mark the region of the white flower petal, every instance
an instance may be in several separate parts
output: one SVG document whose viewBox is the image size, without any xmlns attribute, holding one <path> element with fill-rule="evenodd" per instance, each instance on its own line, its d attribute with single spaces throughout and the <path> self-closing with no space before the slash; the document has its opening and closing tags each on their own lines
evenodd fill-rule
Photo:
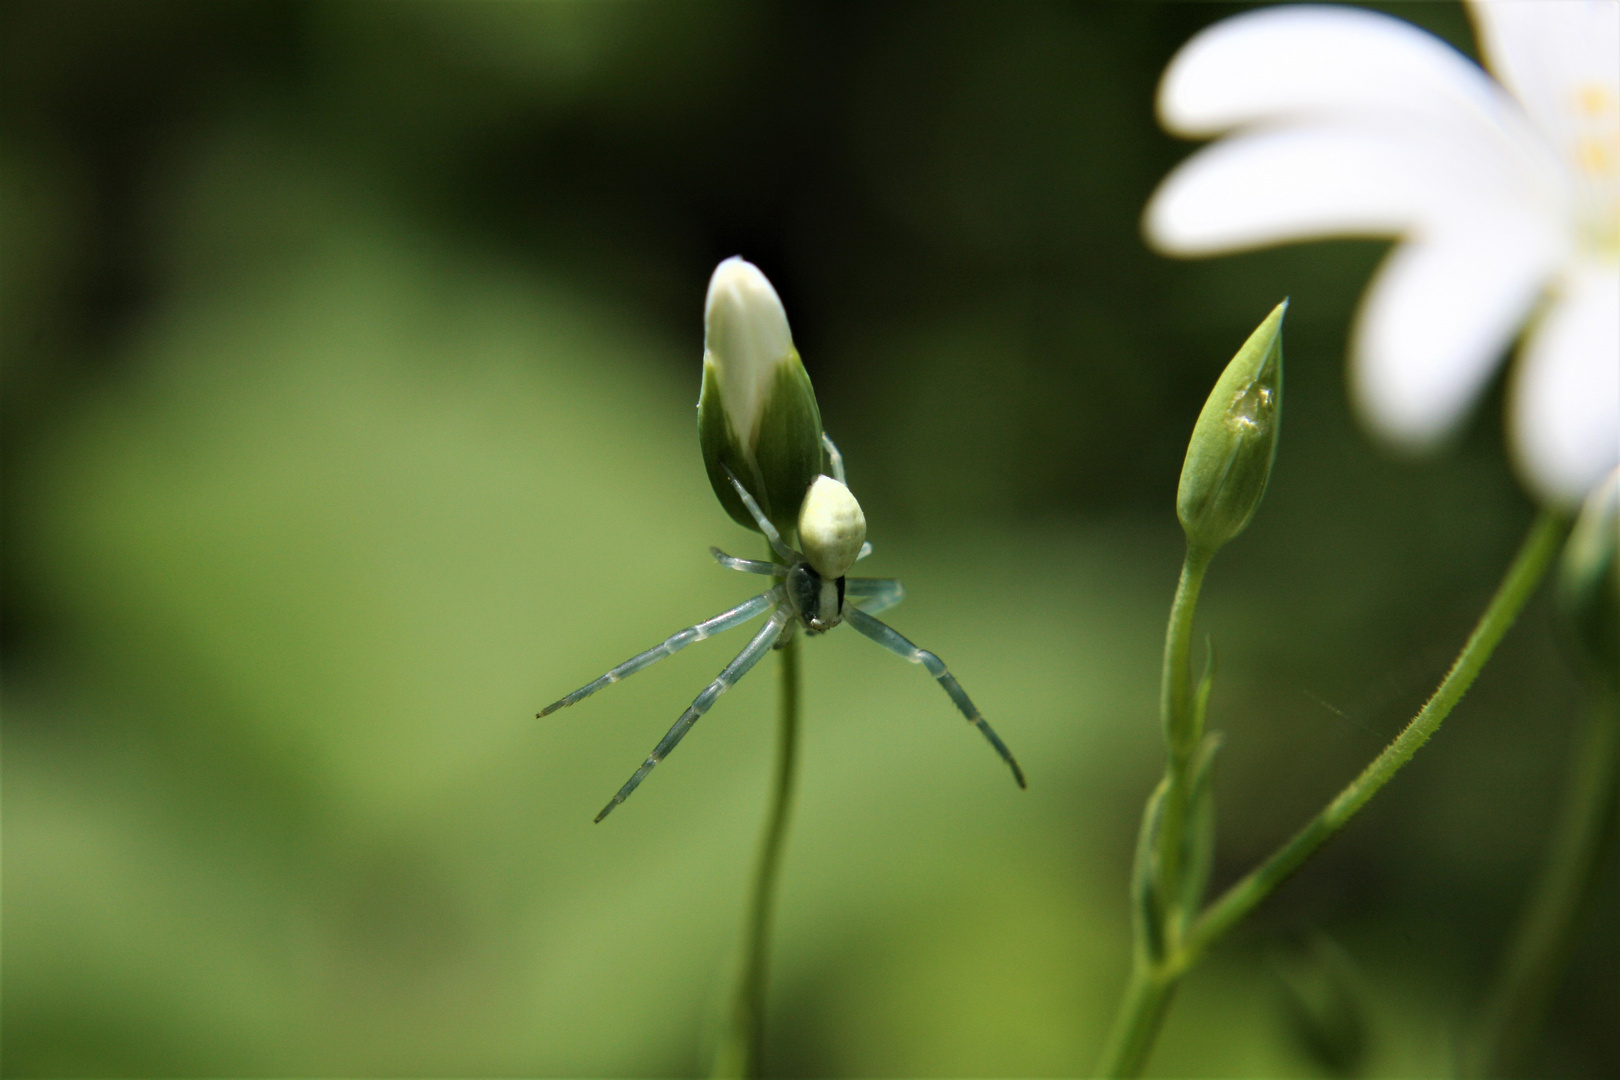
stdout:
<svg viewBox="0 0 1620 1080">
<path fill-rule="evenodd" d="M 1153 196 L 1145 212 L 1144 226 L 1149 239 L 1164 251 L 1185 255 L 1199 255 L 1287 241 L 1339 235 L 1395 236 L 1421 225 L 1433 229 L 1465 216 L 1489 221 L 1503 205 L 1522 203 L 1523 177 L 1514 160 L 1467 140 L 1459 142 L 1430 127 L 1390 122 L 1375 128 L 1321 124 L 1231 136 L 1196 153 L 1170 174 Z"/>
<path fill-rule="evenodd" d="M 1538 128 L 1549 153 L 1560 161 L 1564 182 L 1578 192 L 1586 228 L 1610 245 L 1620 240 L 1620 4 L 1610 0 L 1566 0 L 1556 3 L 1505 2 L 1477 3 L 1472 6 L 1482 47 L 1495 74 L 1513 91 Z"/>
<path fill-rule="evenodd" d="M 778 366 L 793 356 L 793 346 L 785 311 L 773 286 L 757 267 L 736 255 L 719 263 L 711 277 L 705 306 L 705 358 L 718 367 L 724 406 L 738 436 L 750 443 L 756 438 L 767 394 L 774 383 Z"/>
<path fill-rule="evenodd" d="M 1482 51 L 1493 73 L 1517 98 L 1538 126 L 1558 143 L 1578 134 L 1574 129 L 1585 118 L 1599 118 L 1606 112 L 1609 126 L 1620 122 L 1620 4 L 1612 0 L 1494 0 L 1470 5 Z"/>
<path fill-rule="evenodd" d="M 1620 265 L 1583 263 L 1568 276 L 1558 297 L 1528 340 L 1515 375 L 1509 418 L 1519 466 L 1527 485 L 1545 500 L 1573 506 L 1620 461 Z"/>
<path fill-rule="evenodd" d="M 1502 95 L 1481 69 L 1439 39 L 1393 17 L 1353 8 L 1302 5 L 1264 9 L 1227 19 L 1204 30 L 1180 50 L 1167 69 L 1160 86 L 1158 108 L 1164 126 L 1186 136 L 1208 136 L 1245 124 L 1303 117 L 1374 111 L 1422 115 L 1447 123 L 1489 124 L 1502 106 Z"/>
<path fill-rule="evenodd" d="M 1473 230 L 1457 229 L 1418 237 L 1392 251 L 1364 298 L 1351 351 L 1352 393 L 1365 421 L 1382 436 L 1413 448 L 1423 449 L 1448 435 L 1483 386 L 1563 254 L 1561 240 L 1536 221 L 1500 216 L 1479 222 Z"/>
</svg>

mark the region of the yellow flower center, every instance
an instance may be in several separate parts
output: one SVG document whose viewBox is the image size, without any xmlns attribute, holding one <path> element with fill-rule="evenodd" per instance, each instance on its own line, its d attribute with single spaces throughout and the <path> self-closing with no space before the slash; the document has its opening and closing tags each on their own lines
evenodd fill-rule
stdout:
<svg viewBox="0 0 1620 1080">
<path fill-rule="evenodd" d="M 1572 147 L 1573 162 L 1587 202 L 1587 229 L 1589 238 L 1599 253 L 1611 258 L 1620 258 L 1620 103 L 1613 88 L 1599 82 L 1587 82 L 1576 87 L 1570 103 L 1575 117 L 1575 136 Z"/>
</svg>

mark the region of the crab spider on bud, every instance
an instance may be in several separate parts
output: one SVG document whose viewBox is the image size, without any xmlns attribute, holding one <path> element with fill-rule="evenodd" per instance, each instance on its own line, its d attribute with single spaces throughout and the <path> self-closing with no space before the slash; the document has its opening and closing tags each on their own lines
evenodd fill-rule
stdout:
<svg viewBox="0 0 1620 1080">
<path fill-rule="evenodd" d="M 698 406 L 699 437 L 707 473 L 724 509 L 738 522 L 764 535 L 771 547 L 771 561 L 736 558 L 711 547 L 715 560 L 728 569 L 776 579 L 773 587 L 719 614 L 676 633 L 545 708 L 537 716 L 550 715 L 696 642 L 764 615 L 769 616 L 747 645 L 693 701 L 595 820 L 600 821 L 631 794 L 726 690 L 736 683 L 773 648 L 787 645 L 798 631 L 817 636 L 844 624 L 906 660 L 922 666 L 946 693 L 965 720 L 978 729 L 1024 788 L 1026 777 L 1008 749 L 937 655 L 918 647 L 874 616 L 900 602 L 905 590 L 896 579 L 847 577 L 848 570 L 870 553 L 863 510 L 847 486 L 842 455 L 823 432 L 814 392 L 793 344 L 779 298 L 761 272 L 738 256 L 722 261 L 711 278 L 706 306 L 702 389 Z M 796 532 L 801 550 L 790 546 Z"/>
</svg>

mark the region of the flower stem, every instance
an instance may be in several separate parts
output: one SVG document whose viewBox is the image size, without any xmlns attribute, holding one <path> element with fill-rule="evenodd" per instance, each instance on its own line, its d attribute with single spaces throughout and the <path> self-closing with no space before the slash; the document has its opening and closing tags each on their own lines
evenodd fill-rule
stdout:
<svg viewBox="0 0 1620 1080">
<path fill-rule="evenodd" d="M 1139 960 L 1134 966 L 1113 1028 L 1100 1058 L 1096 1073 L 1097 1077 L 1130 1077 L 1140 1075 L 1179 980 Z"/>
<path fill-rule="evenodd" d="M 1208 558 L 1189 552 L 1173 607 L 1167 638 L 1162 686 L 1165 727 L 1171 750 L 1165 783 L 1165 798 L 1157 841 L 1140 843 L 1135 877 L 1156 895 L 1156 902 L 1137 905 L 1137 944 L 1132 976 L 1096 1072 L 1102 1077 L 1137 1076 L 1145 1065 L 1177 983 L 1210 947 L 1257 906 L 1365 805 L 1435 732 L 1472 683 L 1543 578 L 1567 531 L 1566 520 L 1546 511 L 1538 517 L 1492 599 L 1440 686 L 1392 743 L 1316 817 L 1267 860 L 1226 891 L 1179 936 L 1180 853 L 1192 754 L 1201 736 L 1190 686 L 1188 661 L 1193 611 Z M 1150 852 L 1158 866 L 1143 864 Z M 1144 817 L 1144 837 L 1152 827 Z"/>
<path fill-rule="evenodd" d="M 1492 600 L 1437 690 L 1396 738 L 1370 765 L 1287 843 L 1210 905 L 1190 929 L 1178 966 L 1185 970 L 1297 869 L 1356 814 L 1430 738 L 1470 686 L 1539 584 L 1567 532 L 1567 521 L 1560 515 L 1544 511 L 1535 522 Z"/>
<path fill-rule="evenodd" d="M 1190 673 L 1191 630 L 1201 586 L 1213 555 L 1212 551 L 1189 549 L 1182 568 L 1167 630 L 1161 677 L 1161 714 L 1172 760 L 1183 765 L 1189 760 L 1201 737 L 1193 710 Z"/>
<path fill-rule="evenodd" d="M 777 882 L 795 783 L 798 736 L 799 691 L 798 636 L 794 635 L 778 651 L 780 658 L 779 734 L 771 806 L 760 848 L 749 909 L 744 963 L 728 1030 L 711 1075 L 717 1077 L 754 1078 L 762 1072 L 769 943 Z"/>
<path fill-rule="evenodd" d="M 1575 755 L 1550 856 L 1512 941 L 1506 960 L 1487 1003 L 1475 1046 L 1474 1075 L 1486 1077 L 1528 1074 L 1529 1054 L 1559 984 L 1559 977 L 1571 951 L 1582 911 L 1592 892 L 1602 866 L 1600 856 L 1615 825 L 1617 775 L 1620 771 L 1620 696 L 1612 686 L 1596 687 L 1575 746 Z"/>
<path fill-rule="evenodd" d="M 1191 783 L 1190 764 L 1201 735 L 1190 686 L 1191 633 L 1199 592 L 1213 552 L 1189 549 L 1183 564 L 1167 628 L 1161 676 L 1161 717 L 1168 750 L 1165 777 L 1145 808 L 1133 873 L 1133 921 L 1135 944 L 1132 971 L 1114 1025 L 1097 1065 L 1098 1077 L 1137 1076 L 1143 1068 L 1176 985 L 1176 976 L 1166 972 L 1164 962 L 1184 921 L 1179 907 L 1181 874 L 1185 869 L 1183 838 Z"/>
</svg>

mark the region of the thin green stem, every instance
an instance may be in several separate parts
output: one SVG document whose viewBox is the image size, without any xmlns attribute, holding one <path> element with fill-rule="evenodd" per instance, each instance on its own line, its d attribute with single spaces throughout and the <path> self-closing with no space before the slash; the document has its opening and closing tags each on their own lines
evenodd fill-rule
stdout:
<svg viewBox="0 0 1620 1080">
<path fill-rule="evenodd" d="M 1186 971 L 1209 947 L 1249 913 L 1351 819 L 1417 752 L 1461 699 L 1537 587 L 1558 550 L 1567 529 L 1567 521 L 1560 515 L 1544 511 L 1537 519 L 1492 600 L 1437 690 L 1396 738 L 1368 767 L 1287 843 L 1214 902 L 1194 924 L 1177 959 L 1178 970 Z"/>
<path fill-rule="evenodd" d="M 717 1056 L 714 1077 L 758 1077 L 762 1068 L 770 935 L 777 883 L 795 783 L 798 736 L 799 692 L 798 635 L 779 648 L 780 661 L 779 734 L 771 805 L 761 845 L 749 908 L 744 963 L 728 1032 Z"/>
<path fill-rule="evenodd" d="M 1521 921 L 1488 1002 L 1477 1037 L 1472 1072 L 1481 1077 L 1521 1075 L 1528 1073 L 1529 1057 L 1571 951 L 1581 916 L 1599 875 L 1606 836 L 1612 832 L 1616 807 L 1616 778 L 1620 768 L 1620 704 L 1614 687 L 1600 687 L 1596 691 L 1577 739 L 1571 772 L 1550 856 Z"/>
<path fill-rule="evenodd" d="M 1199 592 L 1213 552 L 1188 549 L 1168 621 L 1161 677 L 1161 717 L 1168 750 L 1165 777 L 1145 808 L 1133 871 L 1134 955 L 1132 971 L 1115 1023 L 1098 1063 L 1097 1076 L 1137 1076 L 1145 1064 L 1177 982 L 1163 967 L 1165 955 L 1174 949 L 1183 920 L 1180 910 L 1183 839 L 1191 785 L 1190 766 L 1200 735 L 1190 679 L 1191 635 Z"/>
<path fill-rule="evenodd" d="M 1176 986 L 1186 973 L 1218 939 L 1239 922 L 1355 815 L 1434 733 L 1468 689 L 1543 578 L 1567 530 L 1567 521 L 1554 513 L 1539 515 L 1487 608 L 1437 690 L 1386 750 L 1290 841 L 1208 907 L 1179 941 L 1174 937 L 1179 921 L 1175 910 L 1183 823 L 1189 786 L 1188 767 L 1202 732 L 1196 731 L 1188 662 L 1194 608 L 1208 558 L 1188 552 L 1167 633 L 1161 698 L 1171 758 L 1166 770 L 1165 799 L 1157 842 L 1139 844 L 1136 880 L 1158 893 L 1157 904 L 1138 904 L 1136 957 L 1131 978 L 1097 1070 L 1098 1077 L 1134 1076 L 1144 1067 Z M 1157 950 L 1152 946 L 1150 919 L 1158 919 Z M 1142 863 L 1150 851 L 1161 864 L 1156 868 Z"/>
<path fill-rule="evenodd" d="M 1184 921 L 1179 910 L 1185 848 L 1184 838 L 1192 781 L 1189 769 L 1202 732 L 1193 700 L 1190 672 L 1192 629 L 1199 594 L 1213 552 L 1189 550 L 1183 564 L 1167 628 L 1161 676 L 1161 715 L 1168 747 L 1165 792 L 1155 852 L 1156 866 L 1153 876 L 1159 925 L 1152 929 L 1161 944 L 1174 949 Z"/>
<path fill-rule="evenodd" d="M 1184 560 L 1167 628 L 1165 649 L 1161 673 L 1161 715 L 1172 758 L 1184 764 L 1196 747 L 1202 733 L 1195 730 L 1190 673 L 1191 631 L 1199 595 L 1213 552 L 1189 549 Z"/>
<path fill-rule="evenodd" d="M 1096 1071 L 1098 1077 L 1139 1077 L 1179 981 L 1139 960 L 1134 966 L 1113 1028 L 1101 1054 Z"/>
</svg>

